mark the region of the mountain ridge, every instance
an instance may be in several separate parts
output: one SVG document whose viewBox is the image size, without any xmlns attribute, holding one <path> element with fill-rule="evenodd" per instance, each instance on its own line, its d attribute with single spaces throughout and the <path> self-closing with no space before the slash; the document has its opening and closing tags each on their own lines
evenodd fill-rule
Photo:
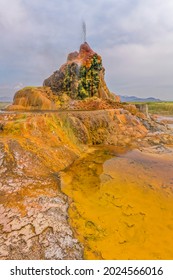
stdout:
<svg viewBox="0 0 173 280">
<path fill-rule="evenodd" d="M 145 98 L 141 98 L 136 96 L 128 96 L 120 95 L 120 98 L 122 102 L 160 102 L 164 101 L 159 99 L 160 98 L 149 97 Z"/>
</svg>

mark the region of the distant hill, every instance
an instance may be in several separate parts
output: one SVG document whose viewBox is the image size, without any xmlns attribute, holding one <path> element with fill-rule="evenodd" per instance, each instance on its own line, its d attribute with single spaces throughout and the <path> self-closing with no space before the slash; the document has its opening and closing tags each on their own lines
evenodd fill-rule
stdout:
<svg viewBox="0 0 173 280">
<path fill-rule="evenodd" d="M 124 102 L 162 102 L 160 101 L 162 100 L 158 99 L 152 97 L 146 98 L 141 98 L 134 96 L 120 96 L 121 101 Z"/>
<path fill-rule="evenodd" d="M 11 98 L 8 96 L 0 96 L 0 102 L 11 102 Z"/>
</svg>

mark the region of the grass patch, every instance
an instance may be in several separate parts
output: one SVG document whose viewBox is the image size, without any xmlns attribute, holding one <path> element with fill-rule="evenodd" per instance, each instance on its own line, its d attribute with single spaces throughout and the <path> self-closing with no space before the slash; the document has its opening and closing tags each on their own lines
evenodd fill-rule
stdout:
<svg viewBox="0 0 173 280">
<path fill-rule="evenodd" d="M 149 112 L 149 113 L 153 114 L 168 115 L 173 115 L 173 102 L 149 102 L 151 103 L 146 103 L 148 104 Z"/>
<path fill-rule="evenodd" d="M 145 102 L 147 103 L 143 102 L 128 102 L 131 104 L 147 104 L 148 106 L 149 113 L 154 114 L 164 115 L 168 115 L 173 116 L 173 100 L 172 102 L 170 101 L 164 102 L 164 101 L 162 102 Z"/>
</svg>

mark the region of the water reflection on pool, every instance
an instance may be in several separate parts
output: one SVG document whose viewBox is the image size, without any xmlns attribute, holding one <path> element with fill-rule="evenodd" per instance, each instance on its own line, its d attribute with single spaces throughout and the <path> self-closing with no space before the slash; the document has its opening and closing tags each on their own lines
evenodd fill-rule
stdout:
<svg viewBox="0 0 173 280">
<path fill-rule="evenodd" d="M 75 162 L 65 175 L 68 183 L 64 185 L 63 190 L 71 199 L 71 204 L 69 210 L 70 222 L 74 230 L 75 235 L 84 246 L 84 255 L 85 259 L 173 259 L 173 187 L 173 153 L 169 153 L 162 155 L 134 150 L 123 154 L 119 153 L 113 157 L 103 149 L 94 151 L 94 152 Z"/>
</svg>

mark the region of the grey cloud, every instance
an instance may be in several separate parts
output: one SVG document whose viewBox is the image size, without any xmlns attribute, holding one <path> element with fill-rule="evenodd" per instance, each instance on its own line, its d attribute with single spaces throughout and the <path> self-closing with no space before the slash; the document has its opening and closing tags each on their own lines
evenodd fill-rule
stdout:
<svg viewBox="0 0 173 280">
<path fill-rule="evenodd" d="M 3 85 L 7 84 L 11 90 L 6 90 L 6 94 L 12 96 L 15 84 L 32 85 L 40 85 L 44 79 L 65 62 L 67 54 L 72 51 L 78 49 L 83 39 L 82 34 L 82 21 L 85 20 L 87 25 L 87 40 L 93 49 L 102 55 L 104 65 L 106 69 L 106 79 L 111 90 L 117 92 L 128 95 L 135 94 L 139 96 L 153 96 L 170 99 L 173 98 L 171 88 L 173 84 L 171 75 L 173 71 L 173 51 L 172 47 L 173 39 L 173 4 L 172 0 L 163 1 L 159 0 L 94 0 L 66 0 L 62 1 L 58 0 L 51 1 L 43 0 L 0 0 L 0 32 L 2 40 L 0 47 L 0 96 L 4 96 Z"/>
</svg>

